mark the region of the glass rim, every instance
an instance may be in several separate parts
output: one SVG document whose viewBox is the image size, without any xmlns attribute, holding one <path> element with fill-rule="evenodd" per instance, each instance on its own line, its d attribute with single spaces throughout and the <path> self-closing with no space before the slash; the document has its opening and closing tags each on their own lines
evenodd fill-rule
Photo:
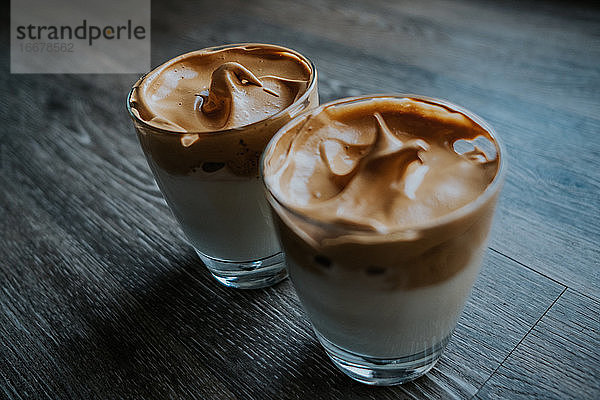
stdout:
<svg viewBox="0 0 600 400">
<path fill-rule="evenodd" d="M 126 100 L 126 107 L 130 117 L 137 123 L 146 128 L 165 135 L 220 135 L 247 129 L 279 118 L 287 111 L 301 104 L 307 100 L 317 84 L 317 70 L 315 64 L 307 57 L 295 50 L 280 45 L 254 42 L 248 42 L 246 43 L 237 43 L 214 46 L 191 51 L 181 54 L 166 61 L 145 73 L 136 81 L 129 91 Z M 131 106 L 131 97 L 134 91 L 148 75 L 181 59 L 192 55 L 231 48 L 240 47 L 249 47 L 254 46 L 269 47 L 284 50 L 291 53 L 307 64 L 311 71 L 311 78 L 305 92 L 289 106 L 266 118 L 249 124 L 237 127 L 212 131 L 177 131 L 155 126 L 142 119 L 135 114 Z"/>
<path fill-rule="evenodd" d="M 271 139 L 264 150 L 259 163 L 261 180 L 266 191 L 267 199 L 270 203 L 274 201 L 281 207 L 296 217 L 310 224 L 322 228 L 343 230 L 351 234 L 363 236 L 384 236 L 405 233 L 409 233 L 408 237 L 413 237 L 415 232 L 443 226 L 458 220 L 481 207 L 502 188 L 506 172 L 506 151 L 503 143 L 498 137 L 493 127 L 482 118 L 476 114 L 447 100 L 408 93 L 383 93 L 342 98 L 325 103 L 316 108 L 306 111 L 295 117 L 283 126 Z M 480 195 L 463 206 L 439 217 L 421 223 L 398 227 L 386 232 L 355 228 L 336 222 L 327 222 L 310 217 L 288 205 L 284 201 L 280 200 L 270 188 L 264 176 L 265 164 L 276 143 L 286 132 L 303 118 L 309 119 L 321 112 L 327 107 L 384 98 L 395 99 L 411 99 L 422 100 L 447 107 L 462 114 L 485 130 L 493 140 L 499 162 L 497 172 L 492 180 Z"/>
</svg>

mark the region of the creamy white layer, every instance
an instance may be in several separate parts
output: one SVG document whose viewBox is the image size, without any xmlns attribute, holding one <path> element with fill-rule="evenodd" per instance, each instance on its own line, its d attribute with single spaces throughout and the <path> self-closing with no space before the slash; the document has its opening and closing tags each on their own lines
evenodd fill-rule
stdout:
<svg viewBox="0 0 600 400">
<path fill-rule="evenodd" d="M 206 256 L 220 260 L 238 262 L 246 262 L 271 256 L 281 251 L 279 243 L 275 234 L 268 205 L 265 199 L 263 186 L 259 178 L 252 178 L 239 177 L 227 172 L 225 168 L 208 176 L 203 172 L 196 172 L 186 176 L 168 174 L 150 161 L 153 166 L 158 183 L 172 211 L 193 247 Z"/>
<path fill-rule="evenodd" d="M 427 286 L 407 290 L 391 289 L 383 289 L 381 283 L 385 276 L 369 276 L 362 270 L 350 269 L 334 265 L 322 275 L 300 266 L 290 257 L 287 261 L 290 277 L 306 311 L 315 329 L 327 339 L 344 349 L 363 356 L 381 358 L 399 358 L 416 354 L 438 344 L 452 333 L 481 265 L 481 250 L 462 271 L 443 282 Z"/>
</svg>

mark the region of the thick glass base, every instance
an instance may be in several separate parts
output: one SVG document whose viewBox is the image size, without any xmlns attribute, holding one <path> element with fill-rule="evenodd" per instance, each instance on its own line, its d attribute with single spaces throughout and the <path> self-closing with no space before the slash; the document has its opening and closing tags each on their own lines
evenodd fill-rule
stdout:
<svg viewBox="0 0 600 400">
<path fill-rule="evenodd" d="M 365 384 L 381 386 L 389 386 L 402 384 L 413 380 L 423 375 L 432 369 L 441 356 L 446 345 L 449 339 L 449 336 L 436 345 L 426 350 L 413 355 L 397 358 L 376 358 L 368 357 L 356 354 L 343 349 L 334 344 L 315 331 L 316 335 L 334 364 L 343 372 L 353 379 Z"/>
<path fill-rule="evenodd" d="M 212 274 L 216 280 L 226 286 L 242 289 L 255 289 L 264 288 L 275 284 L 283 280 L 288 276 L 286 267 L 284 254 L 280 252 L 276 254 L 262 259 L 239 262 L 216 259 L 205 255 L 196 249 L 197 254 Z"/>
</svg>

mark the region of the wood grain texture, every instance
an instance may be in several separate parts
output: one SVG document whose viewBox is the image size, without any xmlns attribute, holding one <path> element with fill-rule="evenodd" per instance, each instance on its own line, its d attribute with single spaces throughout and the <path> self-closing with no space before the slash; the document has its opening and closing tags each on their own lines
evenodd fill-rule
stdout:
<svg viewBox="0 0 600 400">
<path fill-rule="evenodd" d="M 600 347 L 600 302 L 582 295 L 571 290 L 567 290 L 541 319 L 526 338 L 512 353 L 498 370 L 477 394 L 478 398 L 496 399 L 500 398 L 589 399 L 600 399 L 600 355 L 597 351 Z"/>
<path fill-rule="evenodd" d="M 484 267 L 447 351 L 431 373 L 412 383 L 394 388 L 372 388 L 350 381 L 330 363 L 313 334 L 289 282 L 261 291 L 237 291 L 219 286 L 200 263 L 169 212 L 151 176 L 124 107 L 126 94 L 137 75 L 9 75 L 7 40 L 0 41 L 0 361 L 0 399 L 188 398 L 207 399 L 332 399 L 511 398 L 515 397 L 594 398 L 600 385 L 598 335 L 600 288 L 600 195 L 600 10 L 571 2 L 381 1 L 223 1 L 215 2 L 154 2 L 152 12 L 153 65 L 186 51 L 222 43 L 258 41 L 279 43 L 299 50 L 318 64 L 320 100 L 377 92 L 411 92 L 444 98 L 469 108 L 490 121 L 504 139 L 508 152 L 509 170 Z M 7 39 L 8 13 L 3 13 L 1 31 Z"/>
</svg>

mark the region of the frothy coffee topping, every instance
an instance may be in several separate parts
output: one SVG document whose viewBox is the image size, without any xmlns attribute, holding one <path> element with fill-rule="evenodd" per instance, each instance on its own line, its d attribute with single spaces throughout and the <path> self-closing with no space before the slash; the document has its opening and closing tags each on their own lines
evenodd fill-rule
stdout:
<svg viewBox="0 0 600 400">
<path fill-rule="evenodd" d="M 310 66 L 295 54 L 281 47 L 265 45 L 242 45 L 219 50 L 204 50 L 188 53 L 170 60 L 151 72 L 135 87 L 130 100 L 132 110 L 140 118 L 153 126 L 176 132 L 211 132 L 246 126 L 270 117 L 294 103 L 307 89 L 311 75 Z"/>
<path fill-rule="evenodd" d="M 298 112 L 318 104 L 318 93 L 316 87 L 316 72 L 308 60 L 292 50 L 269 44 L 248 44 L 194 51 L 177 57 L 163 64 L 143 77 L 134 85 L 129 100 L 130 110 L 142 145 L 150 163 L 172 175 L 194 175 L 200 179 L 219 180 L 232 178 L 255 179 L 259 177 L 258 160 L 270 138 Z"/>
<path fill-rule="evenodd" d="M 274 143 L 265 157 L 265 179 L 269 188 L 276 198 L 290 208 L 317 221 L 340 224 L 357 229 L 384 233 L 434 220 L 462 207 L 476 199 L 492 181 L 498 169 L 497 150 L 493 139 L 486 130 L 460 112 L 421 99 L 380 97 L 358 102 L 344 102 L 332 105 L 308 116 L 291 128 Z"/>
</svg>

